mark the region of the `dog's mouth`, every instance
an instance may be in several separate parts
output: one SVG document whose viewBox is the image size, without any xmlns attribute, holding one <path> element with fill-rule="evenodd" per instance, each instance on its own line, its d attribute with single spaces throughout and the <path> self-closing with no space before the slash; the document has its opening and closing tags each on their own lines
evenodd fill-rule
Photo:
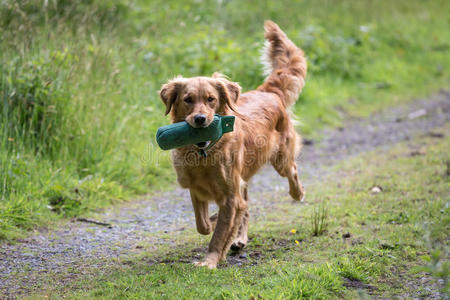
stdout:
<svg viewBox="0 0 450 300">
<path fill-rule="evenodd" d="M 205 141 L 207 142 L 202 142 L 195 144 L 198 148 L 203 149 L 207 147 L 210 143 L 212 141 Z"/>
<path fill-rule="evenodd" d="M 210 126 L 212 122 L 207 123 L 209 124 L 204 124 L 200 125 L 193 123 L 195 124 L 190 124 L 192 123 L 188 122 L 191 127 L 196 128 L 206 128 Z"/>
<path fill-rule="evenodd" d="M 186 121 L 191 127 L 196 128 L 206 128 L 210 126 L 213 122 L 213 120 L 206 120 L 205 123 L 201 124 L 196 124 L 195 121 L 194 121 L 189 118 L 187 118 L 183 121 Z"/>
</svg>

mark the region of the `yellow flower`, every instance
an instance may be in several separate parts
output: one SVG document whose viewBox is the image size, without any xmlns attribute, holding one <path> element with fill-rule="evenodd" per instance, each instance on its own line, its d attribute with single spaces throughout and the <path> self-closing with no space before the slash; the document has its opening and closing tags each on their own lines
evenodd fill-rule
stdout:
<svg viewBox="0 0 450 300">
<path fill-rule="evenodd" d="M 298 240 L 295 240 L 295 242 L 298 246 L 300 244 Z"/>
<path fill-rule="evenodd" d="M 292 229 L 290 232 L 294 234 L 296 233 L 296 229 Z"/>
</svg>

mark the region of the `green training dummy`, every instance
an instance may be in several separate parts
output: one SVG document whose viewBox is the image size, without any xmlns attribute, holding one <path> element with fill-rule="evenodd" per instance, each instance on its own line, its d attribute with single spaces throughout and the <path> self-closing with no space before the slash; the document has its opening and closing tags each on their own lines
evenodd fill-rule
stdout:
<svg viewBox="0 0 450 300">
<path fill-rule="evenodd" d="M 234 124 L 235 118 L 234 116 L 222 116 L 215 114 L 214 119 L 208 127 L 202 128 L 195 128 L 191 126 L 185 121 L 172 124 L 160 127 L 157 132 L 156 137 L 157 142 L 161 149 L 166 150 L 173 149 L 196 144 L 210 142 L 206 149 L 200 149 L 200 153 L 204 156 L 206 156 L 206 150 L 210 149 L 225 133 L 232 132 Z"/>
</svg>

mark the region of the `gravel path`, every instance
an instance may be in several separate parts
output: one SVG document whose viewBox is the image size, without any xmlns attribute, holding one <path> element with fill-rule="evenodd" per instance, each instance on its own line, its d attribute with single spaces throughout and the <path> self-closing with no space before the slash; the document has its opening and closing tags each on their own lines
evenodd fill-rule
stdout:
<svg viewBox="0 0 450 300">
<path fill-rule="evenodd" d="M 194 217 L 187 191 L 178 188 L 174 190 L 138 200 L 121 207 L 109 210 L 99 216 L 100 220 L 113 224 L 112 228 L 79 222 L 69 222 L 56 231 L 48 232 L 43 231 L 15 244 L 0 244 L 0 299 L 4 295 L 11 298 L 28 290 L 37 289 L 41 286 L 41 275 L 50 272 L 64 273 L 70 275 L 71 270 L 79 268 L 89 262 L 105 264 L 111 263 L 112 259 L 140 251 L 141 245 L 150 243 L 155 247 L 162 243 L 176 243 L 163 237 L 165 233 L 195 226 Z M 299 163 L 302 180 L 307 188 L 309 183 L 320 179 L 332 165 L 341 160 L 378 147 L 390 147 L 394 144 L 419 134 L 432 134 L 432 129 L 441 126 L 450 121 L 450 92 L 442 92 L 428 99 L 421 99 L 375 114 L 368 118 L 349 122 L 343 128 L 325 130 L 319 135 L 324 138 L 319 142 L 311 141 L 305 146 Z M 262 194 L 267 193 L 287 193 L 287 180 L 280 178 L 270 167 L 266 167 L 250 182 L 250 202 L 258 202 L 258 211 L 271 205 Z M 162 227 L 166 232 L 160 232 Z"/>
</svg>

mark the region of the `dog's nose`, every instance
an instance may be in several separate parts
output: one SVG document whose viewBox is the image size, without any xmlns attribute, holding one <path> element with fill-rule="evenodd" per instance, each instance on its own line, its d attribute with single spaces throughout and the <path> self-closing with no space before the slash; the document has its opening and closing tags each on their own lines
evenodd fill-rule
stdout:
<svg viewBox="0 0 450 300">
<path fill-rule="evenodd" d="M 204 125 L 204 124 L 206 120 L 206 116 L 203 114 L 197 114 L 199 115 L 195 115 L 194 118 L 195 124 L 199 126 Z"/>
</svg>

